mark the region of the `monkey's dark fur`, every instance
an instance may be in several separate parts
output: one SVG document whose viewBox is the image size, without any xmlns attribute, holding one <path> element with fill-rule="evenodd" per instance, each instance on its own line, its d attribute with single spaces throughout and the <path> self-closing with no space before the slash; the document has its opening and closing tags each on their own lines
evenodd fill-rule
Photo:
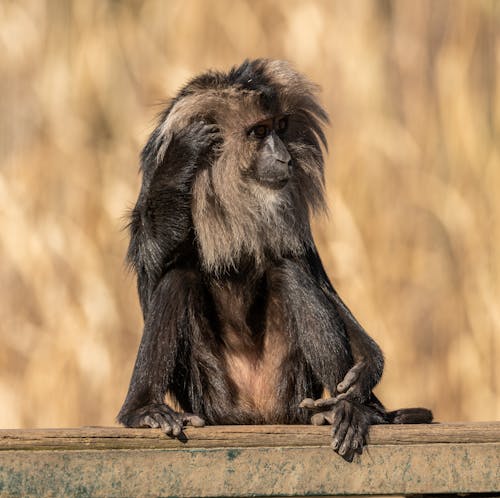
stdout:
<svg viewBox="0 0 500 498">
<path fill-rule="evenodd" d="M 333 427 L 333 448 L 349 461 L 363 449 L 370 424 L 431 422 L 432 414 L 426 409 L 411 409 L 388 412 L 371 392 L 383 373 L 383 356 L 377 344 L 369 337 L 336 293 L 324 270 L 311 235 L 309 219 L 313 212 L 323 209 L 323 159 L 321 145 L 327 146 L 322 127 L 329 119 L 316 98 L 317 87 L 283 61 L 249 60 L 228 72 L 207 72 L 190 81 L 169 104 L 143 151 L 141 159 L 143 186 L 131 217 L 128 259 L 137 274 L 139 294 L 145 326 L 127 397 L 117 419 L 129 427 L 160 427 L 168 434 L 180 436 L 185 424 L 281 424 L 330 423 Z M 176 398 L 181 411 L 176 411 L 164 402 L 167 393 Z M 333 398 L 320 399 L 325 388 Z"/>
</svg>

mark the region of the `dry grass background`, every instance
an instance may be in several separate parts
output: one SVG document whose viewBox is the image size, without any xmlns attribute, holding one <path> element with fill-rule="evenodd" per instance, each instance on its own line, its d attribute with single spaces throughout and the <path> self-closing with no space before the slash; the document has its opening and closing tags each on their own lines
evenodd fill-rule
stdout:
<svg viewBox="0 0 500 498">
<path fill-rule="evenodd" d="M 385 351 L 388 365 L 378 392 L 389 407 L 423 405 L 432 407 L 439 420 L 495 419 L 499 417 L 500 238 L 500 2 L 475 0 L 367 1 L 244 0 L 128 1 L 2 0 L 0 10 L 0 427 L 111 425 L 125 395 L 141 331 L 141 320 L 133 278 L 125 272 L 123 261 L 127 242 L 123 216 L 138 192 L 137 157 L 159 109 L 156 104 L 174 93 L 189 77 L 209 67 L 226 68 L 248 57 L 264 56 L 288 59 L 323 87 L 322 99 L 332 118 L 326 179 L 331 217 L 315 221 L 315 232 L 323 259 L 338 290 Z"/>
</svg>

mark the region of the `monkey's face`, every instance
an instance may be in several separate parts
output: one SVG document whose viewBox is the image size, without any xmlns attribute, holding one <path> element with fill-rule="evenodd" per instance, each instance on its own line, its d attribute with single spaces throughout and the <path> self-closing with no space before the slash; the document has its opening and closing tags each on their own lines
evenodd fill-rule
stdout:
<svg viewBox="0 0 500 498">
<path fill-rule="evenodd" d="M 159 137 L 170 137 L 196 121 L 217 124 L 223 141 L 216 146 L 203 166 L 197 169 L 192 186 L 192 218 L 194 231 L 203 266 L 210 271 L 223 271 L 249 258 L 263 265 L 270 258 L 278 258 L 286 254 L 301 254 L 311 242 L 309 218 L 310 212 L 324 208 L 323 187 L 323 161 L 321 144 L 327 145 L 322 126 L 328 117 L 316 98 L 317 88 L 283 61 L 256 60 L 226 73 L 206 73 L 191 81 L 178 95 L 167 112 L 159 130 Z"/>
<path fill-rule="evenodd" d="M 287 185 L 293 173 L 293 167 L 292 158 L 285 145 L 283 139 L 288 127 L 288 116 L 282 115 L 281 115 L 258 122 L 247 131 L 247 135 L 249 140 L 257 142 L 257 150 L 248 175 L 261 185 L 276 190 L 281 189 Z"/>
</svg>

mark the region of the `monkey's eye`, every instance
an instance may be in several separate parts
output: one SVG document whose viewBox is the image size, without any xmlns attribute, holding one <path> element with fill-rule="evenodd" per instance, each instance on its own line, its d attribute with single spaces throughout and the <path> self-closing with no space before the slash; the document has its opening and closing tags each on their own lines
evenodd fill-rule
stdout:
<svg viewBox="0 0 500 498">
<path fill-rule="evenodd" d="M 270 131 L 269 127 L 263 124 L 258 124 L 250 130 L 250 134 L 254 136 L 259 139 L 262 139 L 266 137 L 270 132 Z"/>
<path fill-rule="evenodd" d="M 275 128 L 277 133 L 280 134 L 284 133 L 287 130 L 288 126 L 288 116 L 281 116 L 283 117 L 279 118 L 276 124 Z"/>
</svg>

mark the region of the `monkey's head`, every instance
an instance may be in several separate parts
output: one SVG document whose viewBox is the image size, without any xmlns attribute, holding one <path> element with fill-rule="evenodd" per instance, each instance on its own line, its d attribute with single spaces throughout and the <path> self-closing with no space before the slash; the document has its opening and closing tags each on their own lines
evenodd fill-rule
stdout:
<svg viewBox="0 0 500 498">
<path fill-rule="evenodd" d="M 259 59 L 246 62 L 226 73 L 209 71 L 191 80 L 172 101 L 165 113 L 157 130 L 158 140 L 167 143 L 174 134 L 194 121 L 202 121 L 217 124 L 222 133 L 223 143 L 215 152 L 209 165 L 198 169 L 192 187 L 192 221 L 202 263 L 206 270 L 218 272 L 238 265 L 247 258 L 262 266 L 270 258 L 278 258 L 284 255 L 297 255 L 305 251 L 312 241 L 309 220 L 311 212 L 324 207 L 323 190 L 324 186 L 322 146 L 327 146 L 322 126 L 329 119 L 317 99 L 318 88 L 290 66 L 287 62 Z"/>
</svg>

